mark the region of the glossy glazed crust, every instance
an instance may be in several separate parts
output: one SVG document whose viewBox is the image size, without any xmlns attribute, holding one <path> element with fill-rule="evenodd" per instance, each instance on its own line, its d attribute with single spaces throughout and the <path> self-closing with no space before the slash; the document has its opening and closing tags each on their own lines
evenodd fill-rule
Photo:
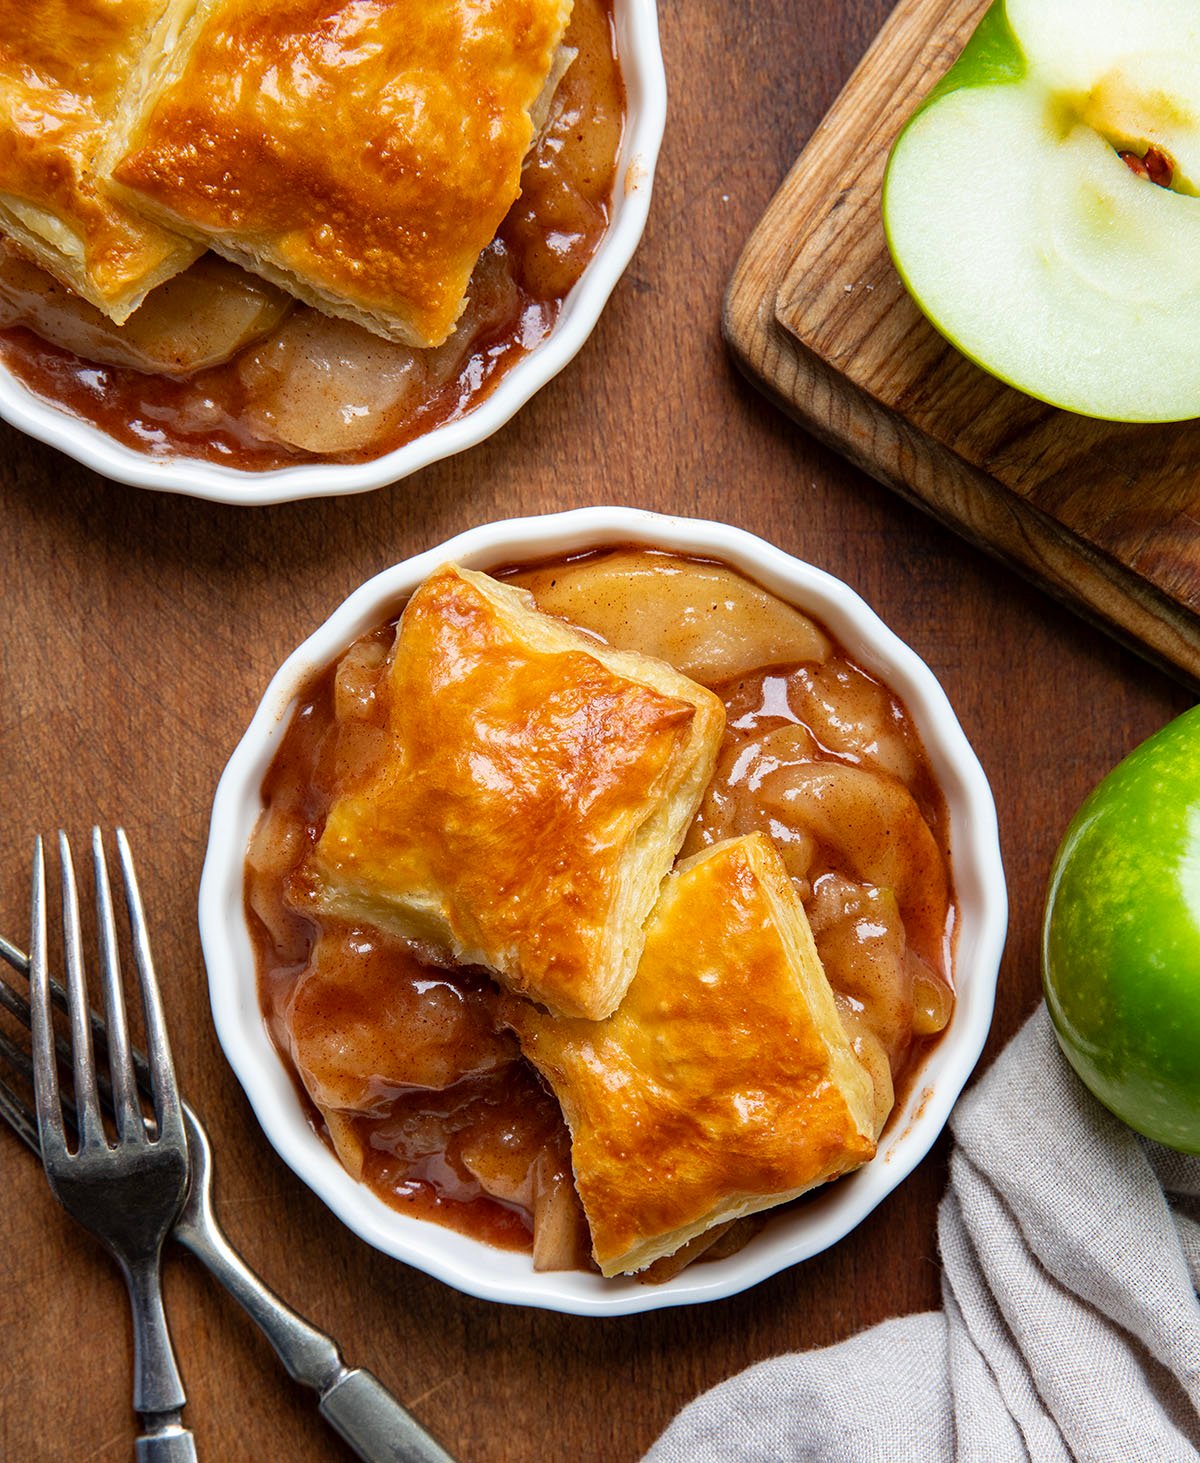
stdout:
<svg viewBox="0 0 1200 1463">
<path fill-rule="evenodd" d="M 164 27 L 180 34 L 167 63 L 144 74 L 108 155 L 116 179 L 141 206 L 312 304 L 414 347 L 436 346 L 448 337 L 463 307 L 471 271 L 519 192 L 521 166 L 534 133 L 530 113 L 541 92 L 570 14 L 571 0 L 404 0 L 172 0 Z"/>
<path fill-rule="evenodd" d="M 115 117 L 126 82 L 162 9 L 163 0 L 0 0 L 0 230 L 12 238 L 34 261 L 118 323 L 124 320 L 152 287 L 186 267 L 201 251 L 200 245 L 147 220 L 114 197 L 96 157 Z"/>
<path fill-rule="evenodd" d="M 712 773 L 725 719 L 721 701 L 661 661 L 618 652 L 537 609 L 529 593 L 449 565 L 421 585 L 404 610 L 386 679 L 386 752 L 358 783 L 340 787 L 309 868 L 313 897 L 321 909 L 423 942 L 463 963 L 487 964 L 510 987 L 562 1013 L 599 1018 L 614 1009 L 634 974 L 651 910 Z"/>
<path fill-rule="evenodd" d="M 639 970 L 616 1014 L 602 1023 L 558 1020 L 524 1001 L 507 1000 L 505 1010 L 526 1055 L 554 1088 L 570 1129 L 575 1180 L 591 1228 L 594 1257 L 605 1275 L 637 1272 L 718 1224 L 782 1203 L 867 1161 L 874 1152 L 872 1083 L 846 1038 L 798 896 L 773 845 L 758 833 L 715 845 L 678 866 L 667 882 L 650 922 Z"/>
</svg>

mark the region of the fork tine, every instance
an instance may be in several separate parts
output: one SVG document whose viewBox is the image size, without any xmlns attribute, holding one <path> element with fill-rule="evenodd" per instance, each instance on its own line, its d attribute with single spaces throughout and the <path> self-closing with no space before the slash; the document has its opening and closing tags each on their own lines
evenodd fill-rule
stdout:
<svg viewBox="0 0 1200 1463">
<path fill-rule="evenodd" d="M 66 1148 L 56 1066 L 47 959 L 47 936 L 44 850 L 42 840 L 39 836 L 35 844 L 32 882 L 30 971 L 31 1023 L 36 1105 L 41 1153 L 63 1154 Z"/>
<path fill-rule="evenodd" d="M 28 1003 L 0 977 L 0 1003 L 12 1012 L 27 1028 L 31 1027 L 31 1017 Z M 0 934 L 0 959 L 29 981 L 31 973 L 30 959 L 15 945 Z M 130 1052 L 138 1086 L 145 1093 L 150 1093 L 150 1073 L 144 1056 L 137 1047 L 131 1047 Z M 89 1010 L 89 1018 L 94 1042 L 98 1049 L 107 1051 L 107 1034 L 103 1018 L 94 1010 Z M 52 1003 L 60 1010 L 67 1011 L 67 994 L 64 988 L 54 977 L 50 977 L 49 984 Z M 60 1057 L 70 1062 L 70 1050 L 64 1038 L 58 1037 L 56 1041 Z M 101 1095 L 104 1096 L 104 1086 L 101 1078 Z"/>
<path fill-rule="evenodd" d="M 33 1058 L 0 1030 L 0 1058 L 7 1059 L 11 1067 L 33 1081 Z M 31 1027 L 31 1012 L 29 1004 L 11 988 L 0 973 L 0 1003 L 21 1020 L 27 1029 Z M 0 960 L 6 961 L 19 970 L 27 970 L 27 962 L 17 947 L 0 937 Z M 55 1033 L 55 1050 L 61 1067 L 69 1068 L 72 1061 L 72 1049 L 66 1038 Z M 66 1129 L 77 1132 L 76 1111 L 71 1097 L 64 1093 L 60 1098 Z M 112 1105 L 111 1087 L 99 1073 L 97 1080 L 102 1105 L 108 1110 Z M 56 980 L 51 979 L 50 985 L 55 1004 L 66 1009 L 66 994 Z M 103 1044 L 106 1036 L 100 1016 L 92 1012 L 93 1037 Z M 135 1047 L 132 1054 L 139 1082 L 145 1081 L 148 1090 L 148 1075 L 143 1079 L 144 1061 Z M 9 1096 L 28 1113 L 28 1107 L 9 1088 Z M 12 1118 L 4 1107 L 0 1105 L 0 1116 Z M 138 1117 L 145 1129 L 147 1121 L 138 1109 Z"/>
<path fill-rule="evenodd" d="M 28 1003 L 0 977 L 0 1003 L 23 1023 L 27 1028 L 31 1027 L 31 1018 Z M 28 979 L 29 970 L 26 964 L 25 973 Z M 0 954 L 7 958 L 6 953 L 0 949 Z"/>
<path fill-rule="evenodd" d="M 32 1028 L 32 1015 L 29 1003 L 0 976 L 0 1004 L 21 1021 L 28 1030 Z M 60 1065 L 70 1068 L 72 1061 L 72 1048 L 67 1039 L 55 1032 L 54 1037 L 55 1049 Z M 28 973 L 28 964 L 22 960 L 10 961 L 10 954 L 21 955 L 17 948 L 0 938 L 0 957 Z M 50 986 L 52 1003 L 61 1010 L 67 1010 L 66 991 L 51 977 Z M 26 1076 L 33 1076 L 32 1059 L 10 1043 L 11 1050 L 18 1053 L 19 1059 L 14 1062 Z M 105 1034 L 99 1017 L 91 1012 L 93 1035 L 103 1041 Z M 73 1122 L 73 1105 L 67 1096 L 63 1094 L 61 1102 L 69 1120 Z M 108 1101 L 111 1095 L 102 1077 L 97 1077 L 102 1101 Z"/>
<path fill-rule="evenodd" d="M 153 1100 L 158 1124 L 158 1138 L 185 1142 L 181 1107 L 162 1005 L 150 951 L 146 920 L 129 845 L 123 828 L 117 827 L 116 839 L 123 878 L 135 959 L 144 1008 L 147 1054 Z"/>
<path fill-rule="evenodd" d="M 62 895 L 62 904 L 67 981 L 68 1006 L 73 1054 L 74 1088 L 79 1124 L 80 1150 L 107 1144 L 99 1106 L 88 1004 L 77 891 L 72 856 L 66 833 L 59 831 Z"/>
<path fill-rule="evenodd" d="M 0 1114 L 34 1153 L 40 1156 L 40 1148 L 36 1118 L 25 1102 L 20 1099 L 4 1079 L 0 1077 Z"/>
<path fill-rule="evenodd" d="M 4 1058 L 12 1068 L 29 1081 L 33 1081 L 33 1060 L 31 1055 L 13 1042 L 6 1032 L 0 1030 L 0 1057 Z"/>
<path fill-rule="evenodd" d="M 0 1113 L 29 1145 L 40 1154 L 35 1113 L 4 1079 L 0 1077 Z M 9 1038 L 6 1033 L 0 1031 L 0 1057 L 7 1061 L 10 1067 L 29 1080 L 33 1081 L 33 1058 Z M 73 1129 L 77 1125 L 74 1105 L 69 1097 L 64 1094 L 62 1104 L 67 1127 Z M 69 1063 L 70 1051 L 65 1041 L 58 1044 L 60 1060 Z"/>
<path fill-rule="evenodd" d="M 10 965 L 14 969 L 28 977 L 29 973 L 29 960 L 19 948 L 0 934 L 0 958 Z"/>
<path fill-rule="evenodd" d="M 29 1012 L 29 1002 L 0 976 L 0 1005 L 7 1008 L 26 1027 L 32 1027 L 32 1018 Z M 29 957 L 11 941 L 0 934 L 0 959 L 28 981 L 29 977 Z M 88 1019 L 92 1025 L 92 1041 L 102 1053 L 108 1051 L 108 1033 L 104 1025 L 104 1017 L 97 1011 L 88 1011 Z M 129 1051 L 140 1090 L 149 1095 L 149 1070 L 144 1057 L 134 1045 Z M 63 1012 L 67 1007 L 67 993 L 51 975 L 50 980 L 50 1000 Z M 65 1037 L 55 1033 L 54 1045 L 64 1065 L 70 1066 L 70 1044 Z M 110 1101 L 110 1091 L 102 1075 L 97 1074 L 97 1083 L 102 1103 Z M 63 1106 L 70 1106 L 64 1098 Z"/>
<path fill-rule="evenodd" d="M 107 1026 L 106 1030 L 112 1106 L 119 1136 L 124 1141 L 145 1140 L 146 1130 L 136 1092 L 123 993 L 112 900 L 101 830 L 95 826 L 91 832 L 100 947 Z"/>
</svg>

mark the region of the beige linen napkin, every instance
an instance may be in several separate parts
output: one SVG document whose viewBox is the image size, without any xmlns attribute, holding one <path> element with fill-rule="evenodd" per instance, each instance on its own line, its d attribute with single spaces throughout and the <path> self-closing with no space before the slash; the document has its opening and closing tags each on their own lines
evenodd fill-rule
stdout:
<svg viewBox="0 0 1200 1463">
<path fill-rule="evenodd" d="M 1043 1006 L 955 1111 L 949 1187 L 939 1213 L 944 1310 L 885 1322 L 835 1347 L 761 1362 L 687 1406 L 652 1449 L 648 1463 L 701 1463 L 705 1460 L 818 1460 L 822 1463 L 903 1463 L 907 1460 L 1096 1460 L 1105 1463 L 1200 1459 L 1200 1162 L 1139 1138 L 1092 1099 L 1062 1057 Z"/>
</svg>

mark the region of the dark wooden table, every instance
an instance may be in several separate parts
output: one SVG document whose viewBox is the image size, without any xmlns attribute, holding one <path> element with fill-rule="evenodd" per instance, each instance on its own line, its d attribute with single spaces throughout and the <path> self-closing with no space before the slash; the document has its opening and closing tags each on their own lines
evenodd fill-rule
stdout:
<svg viewBox="0 0 1200 1463">
<path fill-rule="evenodd" d="M 900 1190 L 835 1250 L 727 1302 L 616 1320 L 579 1319 L 476 1302 L 369 1249 L 340 1226 L 270 1150 L 219 1050 L 209 1017 L 194 908 L 213 788 L 274 667 L 364 577 L 465 527 L 496 517 L 612 502 L 728 519 L 847 579 L 934 668 L 990 775 L 999 809 L 1013 918 L 988 1059 L 1000 1050 L 1038 1000 L 1037 940 L 1044 882 L 1064 822 L 1092 784 L 1133 745 L 1190 703 L 1181 689 L 816 445 L 736 376 L 719 337 L 721 294 L 744 238 L 888 10 L 887 1 L 661 0 L 661 21 L 672 99 L 668 134 L 647 237 L 583 355 L 488 444 L 393 488 L 357 498 L 257 511 L 225 508 L 115 486 L 10 429 L 0 429 L 0 585 L 0 927 L 24 940 L 32 836 L 63 825 L 81 842 L 92 821 L 126 823 L 139 855 L 182 1083 L 213 1131 L 222 1219 L 252 1264 L 384 1380 L 464 1460 L 635 1459 L 688 1398 L 751 1363 L 787 1350 L 829 1344 L 879 1320 L 939 1303 L 935 1213 L 945 1177 L 945 1139 Z M 0 1132 L 0 1332 L 0 1457 L 14 1461 L 130 1457 L 131 1329 L 120 1279 L 102 1252 L 57 1209 L 36 1166 L 11 1134 Z M 240 1312 L 188 1257 L 170 1254 L 166 1287 L 202 1459 L 347 1458 Z"/>
</svg>

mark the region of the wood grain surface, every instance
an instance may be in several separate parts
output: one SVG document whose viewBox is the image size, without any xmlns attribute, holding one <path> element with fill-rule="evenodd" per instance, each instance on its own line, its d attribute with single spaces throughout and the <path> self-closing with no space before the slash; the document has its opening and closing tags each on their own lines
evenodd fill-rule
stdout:
<svg viewBox="0 0 1200 1463">
<path fill-rule="evenodd" d="M 581 357 L 488 444 L 391 489 L 353 499 L 259 510 L 217 507 L 116 486 L 7 428 L 0 429 L 0 927 L 24 940 L 32 836 L 64 826 L 81 842 L 93 821 L 126 823 L 139 858 L 181 1080 L 213 1133 L 220 1212 L 233 1239 L 262 1274 L 390 1385 L 455 1453 L 468 1460 L 634 1460 L 687 1399 L 751 1363 L 788 1350 L 832 1343 L 876 1321 L 939 1303 L 935 1211 L 944 1183 L 947 1139 L 853 1235 L 827 1254 L 725 1302 L 618 1320 L 579 1319 L 476 1302 L 369 1249 L 338 1224 L 270 1150 L 219 1050 L 209 1018 L 194 909 L 211 797 L 221 770 L 279 661 L 367 575 L 460 529 L 496 517 L 612 501 L 731 520 L 848 580 L 927 661 L 942 681 L 993 782 L 1014 911 L 989 1060 L 1038 1001 L 1036 946 L 1044 879 L 1065 821 L 1091 785 L 1125 752 L 1189 703 L 1180 687 L 836 456 L 773 408 L 734 368 L 719 333 L 722 294 L 743 244 L 788 168 L 887 15 L 887 0 L 662 0 L 661 23 L 671 89 L 670 125 L 646 240 Z M 130 1320 L 113 1265 L 57 1208 L 27 1151 L 0 1130 L 0 1459 L 125 1459 L 132 1455 Z M 202 1460 L 348 1458 L 230 1300 L 183 1254 L 167 1262 L 168 1299 Z"/>
<path fill-rule="evenodd" d="M 1044 406 L 996 381 L 946 343 L 910 300 L 888 255 L 879 203 L 887 152 L 915 106 L 956 57 L 989 0 L 902 0 L 805 149 L 755 231 L 736 272 L 726 304 L 726 329 L 737 356 L 795 415 L 872 474 L 921 503 L 946 522 L 1044 582 L 1053 592 L 1200 684 L 1200 423 L 1147 426 L 1096 422 Z"/>
</svg>

